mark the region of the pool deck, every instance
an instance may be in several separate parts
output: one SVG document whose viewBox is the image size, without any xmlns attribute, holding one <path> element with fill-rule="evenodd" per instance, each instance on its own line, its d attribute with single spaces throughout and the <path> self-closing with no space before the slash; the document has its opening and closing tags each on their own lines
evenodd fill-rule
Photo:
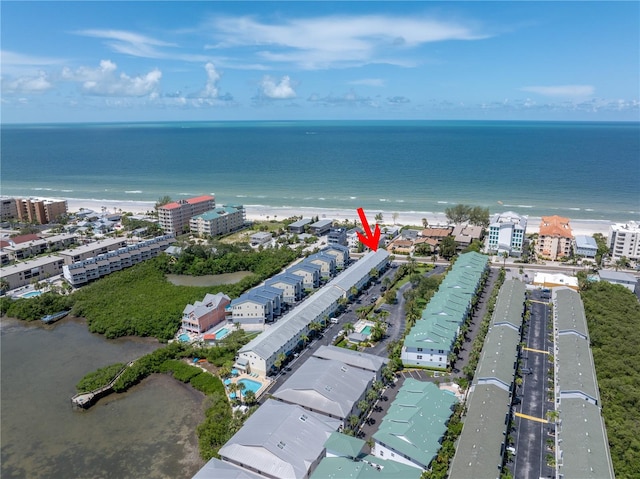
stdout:
<svg viewBox="0 0 640 479">
<path fill-rule="evenodd" d="M 260 376 L 253 376 L 250 374 L 244 373 L 240 373 L 236 376 L 229 377 L 230 382 L 235 383 L 242 379 L 245 379 L 261 383 L 261 387 L 254 393 L 257 400 L 260 396 L 268 387 L 272 381 L 271 379 Z M 229 392 L 227 388 L 227 396 L 229 396 Z M 226 389 L 226 383 L 225 386 Z"/>
</svg>

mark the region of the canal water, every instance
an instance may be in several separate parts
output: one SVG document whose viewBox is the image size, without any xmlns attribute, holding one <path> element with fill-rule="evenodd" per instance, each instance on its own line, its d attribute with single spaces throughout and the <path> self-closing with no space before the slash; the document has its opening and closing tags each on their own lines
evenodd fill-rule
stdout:
<svg viewBox="0 0 640 479">
<path fill-rule="evenodd" d="M 123 394 L 113 394 L 99 401 L 87 411 L 73 410 L 70 399 L 75 392 L 75 385 L 86 373 L 115 362 L 127 362 L 160 347 L 155 341 L 137 338 L 123 338 L 111 340 L 89 333 L 83 321 L 66 319 L 52 326 L 25 323 L 3 318 L 0 322 L 1 377 L 0 406 L 1 478 L 190 478 L 205 464 L 198 456 L 196 426 L 204 420 L 204 395 L 164 375 L 153 375 Z"/>
</svg>

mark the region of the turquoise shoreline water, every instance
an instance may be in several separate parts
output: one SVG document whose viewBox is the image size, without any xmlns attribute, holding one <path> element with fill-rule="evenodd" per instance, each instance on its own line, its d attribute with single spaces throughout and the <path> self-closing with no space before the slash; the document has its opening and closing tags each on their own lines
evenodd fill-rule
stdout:
<svg viewBox="0 0 640 479">
<path fill-rule="evenodd" d="M 214 192 L 218 204 L 229 203 L 274 207 L 307 207 L 437 213 L 456 203 L 481 205 L 496 213 L 508 209 L 533 216 L 558 214 L 577 219 L 611 220 L 615 221 L 640 220 L 640 197 L 636 189 L 640 181 L 640 123 L 496 122 L 422 122 L 418 121 L 374 122 L 229 122 L 60 125 L 5 125 L 1 127 L 2 195 L 55 197 L 94 200 L 153 201 L 166 194 L 176 199 Z"/>
</svg>

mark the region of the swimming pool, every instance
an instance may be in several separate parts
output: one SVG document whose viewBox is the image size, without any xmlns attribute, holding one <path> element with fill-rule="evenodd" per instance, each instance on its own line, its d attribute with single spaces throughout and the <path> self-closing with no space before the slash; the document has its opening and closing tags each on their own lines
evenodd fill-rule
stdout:
<svg viewBox="0 0 640 479">
<path fill-rule="evenodd" d="M 187 333 L 183 333 L 178 336 L 178 339 L 183 342 L 190 342 L 190 338 L 188 334 Z"/>
<path fill-rule="evenodd" d="M 224 338 L 229 332 L 230 331 L 226 328 L 222 328 L 215 333 L 215 338 L 218 340 Z"/>
<path fill-rule="evenodd" d="M 371 334 L 371 326 L 366 325 L 361 331 L 362 334 L 368 336 Z"/>
<path fill-rule="evenodd" d="M 253 392 L 254 394 L 262 387 L 262 383 L 248 379 L 240 379 L 236 382 L 241 383 L 245 384 L 245 391 L 249 390 Z"/>
<path fill-rule="evenodd" d="M 23 298 L 29 298 L 38 296 L 42 294 L 40 291 L 31 291 L 20 296 Z"/>
</svg>

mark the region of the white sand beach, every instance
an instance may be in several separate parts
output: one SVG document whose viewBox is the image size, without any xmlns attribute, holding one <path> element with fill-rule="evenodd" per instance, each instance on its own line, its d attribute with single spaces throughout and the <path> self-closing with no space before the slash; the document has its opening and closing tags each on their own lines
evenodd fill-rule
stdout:
<svg viewBox="0 0 640 479">
<path fill-rule="evenodd" d="M 352 221 L 359 218 L 356 210 L 344 210 L 338 209 L 301 207 L 297 208 L 287 207 L 270 207 L 251 205 L 245 205 L 247 219 L 254 221 L 290 218 L 294 216 L 312 217 L 317 216 L 321 219 L 330 219 L 338 221 L 348 220 Z M 67 199 L 69 212 L 76 212 L 82 209 L 89 209 L 99 213 L 103 211 L 114 212 L 129 212 L 140 214 L 154 210 L 154 202 L 150 201 L 89 200 Z M 375 215 L 382 212 L 383 218 L 382 224 L 404 226 L 409 225 L 422 227 L 424 217 L 430 226 L 447 225 L 447 219 L 444 213 L 405 211 L 365 210 L 370 223 L 373 224 Z M 570 218 L 570 224 L 574 235 L 586 235 L 590 236 L 597 232 L 607 236 L 609 231 L 609 226 L 614 222 L 601 220 L 575 220 Z M 538 232 L 541 218 L 530 216 L 528 220 L 527 235 Z M 394 213 L 398 214 L 394 223 Z"/>
</svg>

